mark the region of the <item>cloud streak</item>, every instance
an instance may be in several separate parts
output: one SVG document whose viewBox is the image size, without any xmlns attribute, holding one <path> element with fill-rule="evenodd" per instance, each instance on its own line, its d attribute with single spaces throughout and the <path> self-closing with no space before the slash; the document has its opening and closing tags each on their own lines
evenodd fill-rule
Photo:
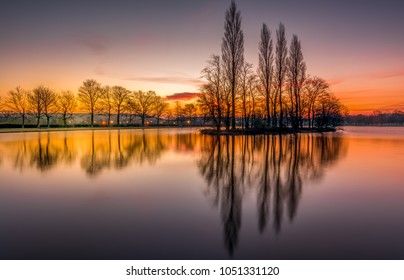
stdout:
<svg viewBox="0 0 404 280">
<path fill-rule="evenodd" d="M 340 79 L 329 79 L 331 80 L 327 80 L 327 81 L 330 86 L 334 86 L 340 84 L 344 82 L 344 80 Z"/>
<path fill-rule="evenodd" d="M 391 78 L 404 77 L 404 69 L 398 69 L 400 70 L 382 72 L 378 73 L 371 74 L 366 76 L 366 78 L 373 80 L 374 79 L 384 79 Z"/>
<path fill-rule="evenodd" d="M 98 75 L 103 76 L 106 74 L 105 70 L 100 66 L 98 66 L 94 68 L 94 73 Z"/>
<path fill-rule="evenodd" d="M 108 50 L 108 49 L 106 45 L 101 38 L 98 38 L 94 36 L 93 37 L 89 36 L 85 36 L 87 37 L 81 37 L 77 38 L 77 42 L 82 46 L 86 48 L 96 55 L 101 55 L 105 54 Z"/>
<path fill-rule="evenodd" d="M 165 99 L 168 101 L 187 101 L 195 99 L 199 97 L 201 95 L 198 93 L 182 92 L 184 93 L 175 93 L 171 95 L 166 96 Z"/>
<path fill-rule="evenodd" d="M 380 78 L 387 78 L 400 77 L 404 77 L 404 69 L 402 70 L 395 71 L 389 72 L 387 72 L 381 75 Z"/>
<path fill-rule="evenodd" d="M 136 81 L 140 82 L 157 83 L 179 84 L 183 84 L 195 86 L 197 87 L 202 85 L 204 83 L 200 80 L 198 79 L 183 77 L 165 76 L 161 76 L 159 77 L 133 77 L 125 79 L 126 80 Z"/>
<path fill-rule="evenodd" d="M 400 102 L 398 103 L 392 104 L 380 107 L 379 110 L 391 110 L 395 109 L 404 110 L 404 102 Z"/>
</svg>

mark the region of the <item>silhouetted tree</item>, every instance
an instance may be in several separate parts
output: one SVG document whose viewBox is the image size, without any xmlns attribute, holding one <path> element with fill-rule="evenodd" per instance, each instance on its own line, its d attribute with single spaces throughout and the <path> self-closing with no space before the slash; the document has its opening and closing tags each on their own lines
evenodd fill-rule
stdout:
<svg viewBox="0 0 404 280">
<path fill-rule="evenodd" d="M 176 101 L 175 104 L 174 112 L 175 114 L 177 125 L 182 125 L 182 121 L 184 114 L 184 109 L 180 101 Z"/>
<path fill-rule="evenodd" d="M 91 79 L 89 79 L 84 81 L 82 85 L 79 89 L 78 98 L 82 105 L 84 109 L 88 111 L 90 115 L 90 122 L 92 128 L 94 124 L 94 115 L 97 104 L 98 105 L 99 101 L 102 96 L 101 84 L 97 82 L 98 81 Z"/>
<path fill-rule="evenodd" d="M 231 114 L 232 120 L 231 125 L 232 129 L 235 129 L 236 106 L 235 103 L 236 95 L 236 91 L 240 70 L 243 64 L 244 58 L 244 37 L 243 32 L 241 29 L 241 15 L 239 10 L 238 12 L 236 5 L 234 1 L 232 1 L 229 8 L 225 14 L 225 33 L 222 42 L 222 58 L 224 65 L 226 75 L 229 81 L 231 93 Z"/>
<path fill-rule="evenodd" d="M 128 101 L 130 100 L 131 92 L 125 88 L 121 86 L 116 86 L 112 87 L 112 104 L 115 111 L 117 115 L 117 126 L 121 125 L 120 124 L 120 118 L 123 113 L 127 110 Z"/>
<path fill-rule="evenodd" d="M 185 104 L 184 109 L 184 114 L 188 119 L 188 124 L 192 125 L 194 117 L 195 117 L 197 110 L 197 109 L 195 105 L 196 104 L 190 103 L 189 104 Z"/>
<path fill-rule="evenodd" d="M 277 96 L 279 100 L 279 126 L 282 127 L 284 126 L 283 119 L 284 116 L 282 100 L 282 95 L 284 83 L 285 75 L 287 68 L 286 60 L 287 52 L 287 44 L 285 36 L 285 28 L 281 22 L 276 32 L 277 36 L 277 40 L 275 62 L 275 76 L 276 84 L 278 91 Z"/>
<path fill-rule="evenodd" d="M 32 91 L 33 92 L 28 93 L 28 99 L 27 97 L 28 103 L 29 111 L 34 114 L 35 117 L 37 121 L 37 124 L 36 124 L 39 129 L 40 125 L 40 121 L 43 115 L 43 107 L 42 96 L 44 91 L 46 90 L 44 86 L 39 86 Z"/>
<path fill-rule="evenodd" d="M 309 127 L 313 127 L 314 123 L 316 104 L 316 102 L 318 102 L 320 96 L 329 92 L 329 85 L 324 79 L 317 77 L 311 77 L 306 80 L 306 81 L 304 85 L 305 89 L 304 90 L 304 98 L 306 105 L 307 109 L 307 113 L 308 123 Z"/>
<path fill-rule="evenodd" d="M 220 56 L 216 55 L 212 55 L 210 59 L 207 66 L 202 70 L 202 77 L 206 79 L 207 82 L 201 87 L 201 94 L 198 100 L 198 104 L 202 107 L 201 111 L 206 111 L 212 118 L 218 131 L 220 130 L 222 121 L 225 100 L 223 86 L 222 72 L 221 61 Z"/>
<path fill-rule="evenodd" d="M 144 126 L 146 117 L 147 117 L 153 114 L 154 106 L 156 102 L 157 96 L 155 92 L 153 91 L 149 91 L 145 92 L 141 91 L 135 91 L 133 94 L 132 98 L 129 102 L 129 107 L 132 112 L 137 116 L 141 118 L 141 125 Z"/>
<path fill-rule="evenodd" d="M 75 97 L 74 93 L 73 93 L 69 91 L 64 91 L 59 95 L 57 103 L 59 114 L 60 112 L 65 128 L 67 125 L 67 120 L 72 118 L 74 112 L 77 107 L 77 101 Z"/>
<path fill-rule="evenodd" d="M 251 93 L 249 92 L 252 88 L 251 87 L 251 82 L 255 77 L 255 76 L 252 70 L 252 64 L 245 62 L 241 70 L 240 75 L 240 93 L 241 109 L 242 113 L 243 125 L 245 128 L 249 128 L 249 123 L 251 112 Z"/>
<path fill-rule="evenodd" d="M 15 113 L 19 115 L 21 119 L 21 127 L 24 128 L 28 107 L 28 94 L 25 90 L 18 86 L 14 89 L 9 91 L 8 94 L 6 101 L 5 99 L 5 104 L 4 106 L 9 109 L 13 113 Z"/>
<path fill-rule="evenodd" d="M 262 114 L 262 112 L 260 104 L 262 104 L 263 103 L 262 96 L 260 96 L 260 93 L 258 89 L 259 87 L 259 83 L 258 78 L 256 75 L 252 75 L 248 81 L 249 92 L 249 98 L 251 106 L 251 118 L 252 126 L 257 127 L 261 126 L 260 121 Z"/>
<path fill-rule="evenodd" d="M 57 102 L 58 96 L 56 92 L 46 87 L 42 87 L 40 96 L 43 109 L 43 113 L 46 119 L 46 124 L 49 129 L 50 126 L 50 120 L 57 112 Z"/>
<path fill-rule="evenodd" d="M 300 41 L 296 35 L 293 36 L 289 51 L 287 74 L 288 83 L 290 95 L 291 107 L 291 111 L 292 125 L 295 130 L 299 127 L 302 117 L 301 110 L 301 92 L 305 79 L 306 65 L 303 59 L 303 54 L 301 49 L 301 45 Z"/>
<path fill-rule="evenodd" d="M 101 109 L 100 111 L 107 114 L 107 126 L 111 126 L 112 122 L 111 117 L 113 110 L 113 97 L 112 90 L 110 86 L 105 86 L 101 88 L 102 94 L 101 98 L 100 99 L 100 105 Z"/>
<path fill-rule="evenodd" d="M 319 103 L 316 109 L 315 118 L 317 127 L 320 128 L 330 127 L 334 127 L 342 123 L 342 119 L 343 113 L 345 109 L 341 102 L 335 96 L 335 95 L 329 92 L 326 92 L 319 97 Z"/>
<path fill-rule="evenodd" d="M 159 96 L 157 96 L 154 107 L 155 107 L 155 114 L 157 125 L 160 125 L 160 122 L 161 116 L 167 112 L 168 106 L 169 104 Z"/>
<path fill-rule="evenodd" d="M 259 58 L 258 75 L 260 79 L 261 84 L 264 90 L 266 115 L 267 120 L 266 125 L 270 127 L 270 111 L 271 113 L 270 104 L 270 99 L 272 83 L 273 73 L 273 48 L 272 43 L 271 34 L 266 24 L 263 24 L 261 32 L 261 39 L 259 43 Z"/>
</svg>

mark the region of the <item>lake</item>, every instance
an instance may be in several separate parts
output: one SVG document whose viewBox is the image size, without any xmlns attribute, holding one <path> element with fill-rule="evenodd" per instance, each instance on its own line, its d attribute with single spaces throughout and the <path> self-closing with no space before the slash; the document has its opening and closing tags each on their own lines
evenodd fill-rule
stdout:
<svg viewBox="0 0 404 280">
<path fill-rule="evenodd" d="M 315 134 L 251 136 L 215 136 L 201 135 L 194 129 L 101 130 L 17 133 L 0 133 L 0 259 L 404 259 L 404 127 L 345 127 L 342 132 Z"/>
</svg>

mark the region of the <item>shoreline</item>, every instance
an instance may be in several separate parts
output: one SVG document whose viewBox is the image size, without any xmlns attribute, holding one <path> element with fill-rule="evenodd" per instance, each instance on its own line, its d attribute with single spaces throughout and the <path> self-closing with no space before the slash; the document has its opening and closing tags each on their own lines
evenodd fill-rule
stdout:
<svg viewBox="0 0 404 280">
<path fill-rule="evenodd" d="M 5 133 L 3 134 L 10 133 L 19 133 L 40 132 L 52 132 L 75 131 L 80 131 L 103 130 L 128 130 L 135 129 L 133 130 L 155 129 L 178 128 L 195 128 L 193 127 L 188 127 L 168 126 L 150 126 L 146 127 L 92 127 L 94 128 L 88 127 L 64 127 L 56 128 L 57 127 L 46 128 L 0 128 L 0 134 Z"/>
<path fill-rule="evenodd" d="M 245 129 L 225 130 L 207 129 L 203 129 L 199 132 L 204 135 L 219 135 L 217 136 L 226 135 L 224 136 L 233 135 L 264 135 L 289 134 L 312 133 L 336 132 L 338 128 L 327 128 L 323 129 L 311 128 L 305 128 L 296 130 L 296 131 L 290 128 L 285 128 L 281 129 L 277 128 L 272 128 L 270 129 Z"/>
<path fill-rule="evenodd" d="M 290 128 L 278 129 L 246 129 L 224 130 L 219 131 L 214 128 L 210 128 L 194 126 L 181 126 L 183 127 L 176 126 L 148 126 L 146 127 L 77 127 L 57 127 L 45 128 L 47 127 L 39 128 L 0 128 L 0 134 L 15 133 L 45 132 L 79 131 L 120 130 L 134 130 L 167 129 L 176 129 L 193 128 L 198 129 L 199 127 L 199 132 L 203 135 L 264 135 L 287 134 L 312 133 L 316 133 L 335 132 L 339 130 L 336 128 L 331 128 L 319 129 L 315 128 L 311 129 L 307 128 L 300 129 L 296 131 Z"/>
</svg>

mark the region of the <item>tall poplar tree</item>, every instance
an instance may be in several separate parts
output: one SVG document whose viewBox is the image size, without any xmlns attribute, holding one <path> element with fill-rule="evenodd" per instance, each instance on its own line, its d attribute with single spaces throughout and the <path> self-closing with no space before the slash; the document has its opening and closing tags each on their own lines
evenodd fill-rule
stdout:
<svg viewBox="0 0 404 280">
<path fill-rule="evenodd" d="M 244 60 L 244 37 L 243 32 L 241 29 L 241 13 L 237 9 L 236 5 L 234 1 L 232 1 L 229 8 L 225 14 L 225 33 L 222 42 L 222 58 L 227 77 L 229 81 L 231 93 L 231 118 L 232 116 L 231 124 L 231 128 L 235 130 L 236 107 L 235 103 L 236 95 L 236 91 L 238 80 L 240 73 Z"/>
</svg>

